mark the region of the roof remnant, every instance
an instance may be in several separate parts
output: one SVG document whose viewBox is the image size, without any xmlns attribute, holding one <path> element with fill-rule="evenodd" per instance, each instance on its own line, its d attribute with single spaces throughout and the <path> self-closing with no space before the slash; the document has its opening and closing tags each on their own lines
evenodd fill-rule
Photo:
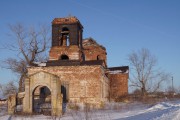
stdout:
<svg viewBox="0 0 180 120">
<path fill-rule="evenodd" d="M 59 18 L 55 18 L 52 22 L 52 24 L 72 24 L 79 23 L 82 28 L 83 28 L 83 27 L 79 20 L 74 16 L 68 16 L 70 17 Z"/>
<path fill-rule="evenodd" d="M 129 66 L 122 66 L 118 67 L 113 67 L 107 68 L 107 72 L 111 74 L 125 73 L 129 73 Z"/>
<path fill-rule="evenodd" d="M 83 47 L 90 46 L 98 46 L 105 50 L 107 49 L 104 47 L 104 46 L 97 43 L 95 39 L 94 41 L 94 39 L 90 37 L 90 38 L 83 39 Z"/>
<path fill-rule="evenodd" d="M 52 60 L 54 61 L 48 61 L 46 64 L 46 66 L 76 66 L 91 65 L 102 65 L 104 61 L 102 60 L 100 60 L 96 61 L 98 60 L 85 61 L 79 62 L 81 61 L 71 60 L 54 60 L 56 61 Z"/>
</svg>

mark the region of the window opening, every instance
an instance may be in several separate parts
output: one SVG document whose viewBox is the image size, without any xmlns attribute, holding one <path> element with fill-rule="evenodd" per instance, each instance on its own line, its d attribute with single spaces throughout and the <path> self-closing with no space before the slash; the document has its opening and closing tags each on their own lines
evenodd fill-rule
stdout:
<svg viewBox="0 0 180 120">
<path fill-rule="evenodd" d="M 69 60 L 69 57 L 66 55 L 62 55 L 61 58 L 61 60 Z"/>
<path fill-rule="evenodd" d="M 62 30 L 61 34 L 61 38 L 60 45 L 63 46 L 69 46 L 70 45 L 69 34 L 69 29 L 67 27 L 63 27 Z"/>
</svg>

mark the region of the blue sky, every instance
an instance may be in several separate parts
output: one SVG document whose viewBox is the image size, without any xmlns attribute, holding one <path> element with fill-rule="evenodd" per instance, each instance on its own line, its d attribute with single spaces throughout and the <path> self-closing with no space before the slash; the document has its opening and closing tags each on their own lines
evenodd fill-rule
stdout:
<svg viewBox="0 0 180 120">
<path fill-rule="evenodd" d="M 51 21 L 55 18 L 60 17 L 65 17 L 69 15 L 76 16 L 81 22 L 84 27 L 83 38 L 92 37 L 99 43 L 105 46 L 107 50 L 108 56 L 108 66 L 116 66 L 129 65 L 127 58 L 128 54 L 135 50 L 135 51 L 144 48 L 148 48 L 158 59 L 158 66 L 165 71 L 172 74 L 174 78 L 175 85 L 178 87 L 180 86 L 180 40 L 180 0 L 81 0 L 28 0 L 0 0 L 0 44 L 6 43 L 11 38 L 7 35 L 9 31 L 8 24 L 22 23 L 28 26 L 37 26 L 41 23 L 51 25 Z M 17 78 L 13 74 L 7 70 L 0 69 L 0 83 L 5 83 L 10 80 L 14 80 Z M 15 53 L 0 49 L 0 61 L 10 56 L 15 56 Z"/>
</svg>

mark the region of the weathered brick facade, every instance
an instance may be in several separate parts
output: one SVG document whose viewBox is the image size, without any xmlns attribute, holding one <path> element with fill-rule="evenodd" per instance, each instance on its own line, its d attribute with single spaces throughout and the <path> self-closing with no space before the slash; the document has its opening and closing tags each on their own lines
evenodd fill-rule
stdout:
<svg viewBox="0 0 180 120">
<path fill-rule="evenodd" d="M 111 100 L 116 99 L 119 97 L 123 96 L 128 94 L 128 79 L 129 75 L 128 71 L 128 67 L 124 66 L 125 67 L 116 68 L 118 67 L 114 68 L 109 68 L 109 70 L 107 74 L 110 81 L 110 98 Z"/>
<path fill-rule="evenodd" d="M 55 18 L 52 23 L 52 46 L 49 55 L 49 60 L 60 60 L 65 59 L 67 58 L 63 58 L 63 56 L 68 57 L 69 60 L 78 60 L 82 61 L 82 55 L 83 57 L 82 48 L 82 37 L 83 27 L 77 18 L 73 17 L 70 17 L 66 18 Z"/>
<path fill-rule="evenodd" d="M 83 102 L 86 97 L 86 102 L 96 103 L 100 103 L 102 101 L 106 101 L 110 98 L 112 100 L 118 97 L 123 95 L 128 94 L 128 67 L 124 67 L 108 68 L 107 65 L 107 55 L 106 48 L 98 43 L 92 38 L 82 39 L 82 35 L 83 27 L 80 22 L 76 17 L 69 17 L 65 18 L 55 18 L 52 23 L 52 45 L 51 49 L 49 53 L 49 60 L 44 67 L 33 67 L 29 68 L 29 75 L 39 71 L 45 71 L 59 76 L 61 80 L 62 84 L 64 84 L 66 90 L 66 94 L 63 93 L 64 97 L 64 101 L 77 102 Z"/>
<path fill-rule="evenodd" d="M 97 60 L 103 60 L 104 62 L 105 67 L 107 67 L 107 60 L 106 55 L 107 55 L 105 47 L 102 47 L 104 46 L 98 44 L 96 41 L 91 38 L 87 38 L 89 39 L 84 39 L 83 42 L 83 52 L 85 55 L 85 59 L 86 61 Z"/>
<path fill-rule="evenodd" d="M 96 104 L 97 108 L 102 102 L 107 102 L 116 98 L 120 96 L 128 94 L 128 66 L 122 67 L 107 68 L 107 56 L 106 48 L 98 44 L 94 39 L 90 38 L 82 40 L 82 35 L 83 27 L 80 22 L 76 17 L 67 17 L 65 18 L 55 18 L 52 23 L 52 46 L 49 52 L 49 60 L 45 63 L 41 63 L 34 66 L 30 66 L 28 69 L 28 75 L 25 81 L 25 91 L 23 94 L 23 111 L 27 113 L 31 113 L 36 111 L 40 108 L 42 109 L 43 105 L 46 104 L 50 105 L 50 110 L 52 115 L 61 115 L 62 111 L 62 103 L 70 102 L 77 103 L 87 103 Z"/>
<path fill-rule="evenodd" d="M 109 93 L 108 94 L 109 88 L 109 81 L 107 77 L 106 75 L 105 77 L 104 68 L 100 65 L 96 65 L 92 66 L 61 66 L 37 67 L 32 67 L 27 70 L 29 70 L 28 72 L 30 75 L 36 73 L 40 71 L 42 71 L 55 74 L 55 75 L 59 76 L 60 79 L 63 87 L 64 85 L 66 89 L 66 100 L 69 102 L 84 103 L 82 102 L 94 103 L 98 103 L 102 101 L 107 102 Z"/>
<path fill-rule="evenodd" d="M 117 98 L 121 96 L 127 95 L 128 93 L 128 86 L 127 88 L 128 84 L 127 79 L 128 79 L 128 75 L 126 74 L 109 74 L 109 76 L 108 76 L 110 79 L 110 90 L 111 90 L 110 92 L 111 98 Z"/>
</svg>

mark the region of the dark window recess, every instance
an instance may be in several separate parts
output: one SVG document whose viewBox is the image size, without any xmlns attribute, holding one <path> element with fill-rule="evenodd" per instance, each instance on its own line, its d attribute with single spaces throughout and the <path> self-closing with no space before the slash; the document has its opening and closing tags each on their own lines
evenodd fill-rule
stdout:
<svg viewBox="0 0 180 120">
<path fill-rule="evenodd" d="M 69 57 L 66 55 L 62 55 L 61 58 L 61 60 L 69 60 Z"/>
<path fill-rule="evenodd" d="M 67 27 L 63 27 L 60 35 L 61 40 L 60 41 L 60 46 L 69 46 L 70 45 L 69 34 L 69 29 Z"/>
<path fill-rule="evenodd" d="M 98 55 L 97 58 L 97 60 L 101 60 L 100 55 Z"/>
</svg>

